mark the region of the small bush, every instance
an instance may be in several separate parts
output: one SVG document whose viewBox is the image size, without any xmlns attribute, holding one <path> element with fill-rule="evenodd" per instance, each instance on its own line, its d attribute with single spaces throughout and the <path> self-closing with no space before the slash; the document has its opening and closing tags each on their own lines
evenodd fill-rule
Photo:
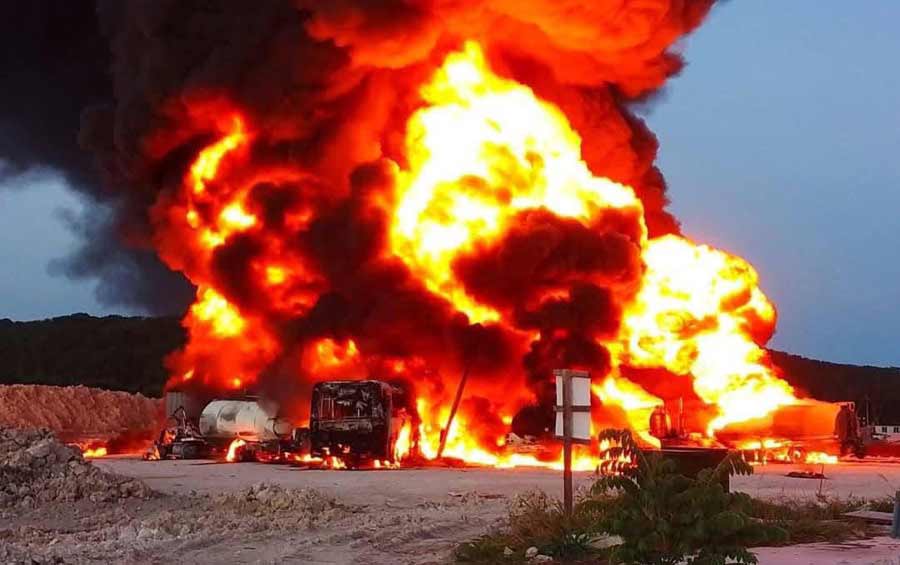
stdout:
<svg viewBox="0 0 900 565">
<path fill-rule="evenodd" d="M 722 484 L 722 478 L 734 473 L 749 474 L 753 470 L 736 455 L 728 456 L 717 468 L 701 471 L 697 478 L 687 477 L 678 473 L 674 462 L 657 455 L 643 454 L 627 430 L 608 430 L 600 434 L 601 441 L 608 440 L 617 446 L 609 449 L 607 470 L 617 473 L 599 479 L 593 489 L 596 494 L 618 493 L 600 526 L 606 531 L 623 537 L 624 543 L 614 548 L 611 557 L 615 562 L 672 565 L 684 562 L 690 564 L 757 563 L 756 558 L 747 550 L 747 546 L 785 538 L 786 534 L 782 529 L 751 518 L 748 513 L 752 501 L 747 494 L 726 492 Z"/>
<path fill-rule="evenodd" d="M 835 542 L 872 536 L 879 528 L 843 516 L 848 512 L 865 508 L 887 512 L 893 508 L 893 499 L 834 499 L 769 501 L 754 499 L 745 494 L 724 492 L 721 479 L 726 475 L 753 471 L 740 458 L 730 457 L 715 469 L 703 470 L 696 479 L 677 474 L 672 461 L 640 453 L 627 431 L 607 431 L 600 436 L 617 444 L 608 454 L 610 463 L 605 470 L 617 473 L 601 478 L 589 494 L 576 502 L 572 517 L 566 517 L 560 504 L 539 490 L 518 496 L 512 501 L 506 526 L 457 547 L 456 560 L 469 563 L 525 563 L 525 550 L 532 546 L 561 563 L 604 563 L 608 561 L 663 565 L 679 563 L 714 565 L 729 563 L 757 563 L 747 547 L 823 541 Z M 602 549 L 594 542 L 609 534 L 619 535 L 624 544 Z"/>
<path fill-rule="evenodd" d="M 772 540 L 771 545 L 784 545 L 788 543 L 838 542 L 869 537 L 877 532 L 877 528 L 862 521 L 848 518 L 844 514 L 855 510 L 870 509 L 884 504 L 882 500 L 870 501 L 853 497 L 846 499 L 792 500 L 772 501 L 752 499 L 748 514 L 753 518 L 778 527 L 787 532 L 787 539 L 782 541 Z"/>
<path fill-rule="evenodd" d="M 895 501 L 894 497 L 889 496 L 881 498 L 868 501 L 867 508 L 874 511 L 887 512 L 893 512 L 894 508 Z"/>
<path fill-rule="evenodd" d="M 551 556 L 561 561 L 572 561 L 586 558 L 599 554 L 591 546 L 592 540 L 598 535 L 603 509 L 596 499 L 578 501 L 571 516 L 566 516 L 560 502 L 550 498 L 543 491 L 531 491 L 518 496 L 510 504 L 508 522 L 505 528 L 485 535 L 457 547 L 455 555 L 457 561 L 471 563 L 523 563 L 525 551 L 530 547 L 537 547 L 541 554 Z M 507 556 L 506 547 L 513 552 Z"/>
</svg>

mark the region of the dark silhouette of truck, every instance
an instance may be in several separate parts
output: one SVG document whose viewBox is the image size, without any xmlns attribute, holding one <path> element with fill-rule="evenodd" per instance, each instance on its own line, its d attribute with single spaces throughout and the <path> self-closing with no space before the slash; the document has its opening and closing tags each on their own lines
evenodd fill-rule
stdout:
<svg viewBox="0 0 900 565">
<path fill-rule="evenodd" d="M 313 386 L 309 427 L 309 438 L 310 454 L 315 457 L 339 456 L 348 467 L 356 467 L 375 460 L 394 462 L 397 456 L 395 448 L 402 429 L 408 425 L 412 433 L 417 426 L 413 420 L 415 413 L 411 398 L 404 388 L 390 383 L 374 380 L 356 381 L 330 381 L 317 383 Z"/>
</svg>

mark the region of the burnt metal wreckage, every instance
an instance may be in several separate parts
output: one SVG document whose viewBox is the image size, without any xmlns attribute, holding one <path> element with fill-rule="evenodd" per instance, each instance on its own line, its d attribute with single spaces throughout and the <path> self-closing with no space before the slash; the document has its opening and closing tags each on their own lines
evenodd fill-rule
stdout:
<svg viewBox="0 0 900 565">
<path fill-rule="evenodd" d="M 340 456 L 351 468 L 375 460 L 393 462 L 396 456 L 395 448 L 400 431 L 406 426 L 418 427 L 412 423 L 415 412 L 411 404 L 412 400 L 403 388 L 382 381 L 367 380 L 363 381 L 333 381 L 317 383 L 313 388 L 308 436 L 311 456 L 316 457 Z"/>
<path fill-rule="evenodd" d="M 410 397 L 402 387 L 378 380 L 358 381 L 330 381 L 317 383 L 313 388 L 310 409 L 309 427 L 293 427 L 291 422 L 279 416 L 278 406 L 259 397 L 249 396 L 212 400 L 204 405 L 183 392 L 171 392 L 167 394 L 168 419 L 158 438 L 144 456 L 145 460 L 224 458 L 234 440 L 243 440 L 232 455 L 237 461 L 289 462 L 303 460 L 321 460 L 339 456 L 343 465 L 352 468 L 369 464 L 374 461 L 394 463 L 397 456 L 395 448 L 400 431 L 404 426 L 412 426 L 415 414 Z"/>
<path fill-rule="evenodd" d="M 224 459 L 244 461 L 299 463 L 312 467 L 319 465 L 344 468 L 367 468 L 398 464 L 401 457 L 413 465 L 429 463 L 419 455 L 417 434 L 420 421 L 413 396 L 405 387 L 379 380 L 337 380 L 319 382 L 312 387 L 308 426 L 294 427 L 293 422 L 281 417 L 278 404 L 256 396 L 239 396 L 223 399 L 201 399 L 183 392 L 171 391 L 166 394 L 167 423 L 144 458 L 149 460 L 170 459 Z M 787 453 L 788 462 L 803 462 L 808 451 L 853 453 L 858 457 L 865 456 L 865 447 L 853 402 L 787 406 L 778 411 L 763 432 L 791 439 Z M 724 443 L 687 431 L 686 417 L 694 411 L 680 400 L 656 407 L 649 417 L 649 432 L 660 441 L 660 446 L 650 449 L 676 461 L 686 474 L 695 474 L 699 468 L 717 464 L 741 438 L 726 438 Z M 542 441 L 510 435 L 507 439 L 520 450 L 544 446 Z M 737 447 L 748 461 L 760 458 L 759 450 Z M 397 448 L 402 429 L 408 429 L 405 452 Z M 437 459 L 449 465 L 455 462 L 438 455 Z M 452 413 L 445 429 L 452 424 Z"/>
</svg>

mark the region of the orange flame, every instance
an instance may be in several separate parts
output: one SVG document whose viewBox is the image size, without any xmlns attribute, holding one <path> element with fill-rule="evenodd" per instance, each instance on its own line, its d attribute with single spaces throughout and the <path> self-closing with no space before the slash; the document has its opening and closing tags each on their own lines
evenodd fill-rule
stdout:
<svg viewBox="0 0 900 565">
<path fill-rule="evenodd" d="M 83 449 L 82 456 L 85 458 L 98 458 L 106 456 L 108 452 L 107 448 L 103 446 L 100 447 Z"/>
<path fill-rule="evenodd" d="M 394 447 L 394 461 L 398 462 L 409 456 L 411 448 L 411 436 L 412 428 L 411 424 L 408 423 L 403 426 L 398 434 Z"/>
<path fill-rule="evenodd" d="M 219 165 L 225 155 L 247 142 L 247 136 L 244 130 L 243 120 L 239 116 L 235 116 L 232 121 L 232 129 L 230 133 L 212 145 L 203 150 L 193 164 L 190 171 L 190 175 L 194 193 L 198 195 L 205 191 L 207 183 L 216 177 Z"/>
<path fill-rule="evenodd" d="M 660 440 L 650 434 L 650 416 L 655 407 L 663 404 L 662 400 L 648 393 L 638 385 L 622 378 L 616 378 L 610 374 L 601 384 L 592 385 L 592 391 L 605 405 L 622 407 L 631 428 L 645 443 L 660 448 Z"/>
<path fill-rule="evenodd" d="M 709 436 L 728 425 L 766 416 L 779 407 L 797 402 L 792 388 L 777 376 L 766 360 L 766 353 L 752 338 L 763 327 L 768 332 L 774 323 L 775 309 L 758 287 L 758 278 L 754 269 L 744 259 L 674 236 L 666 236 L 649 242 L 643 254 L 646 270 L 639 294 L 623 316 L 620 353 L 623 362 L 638 367 L 663 367 L 676 374 L 693 376 L 694 390 L 703 401 L 717 407 L 719 414 L 707 425 Z"/>
<path fill-rule="evenodd" d="M 230 443 L 228 448 L 226 457 L 226 461 L 231 462 L 237 461 L 238 457 L 238 450 L 245 446 L 247 443 L 244 439 L 237 438 Z"/>
<path fill-rule="evenodd" d="M 764 464 L 771 462 L 819 464 L 838 464 L 839 456 L 820 451 L 807 451 L 793 441 L 785 439 L 766 438 L 761 440 L 744 440 L 737 443 L 736 449 L 750 453 L 750 462 L 756 464 Z"/>
<path fill-rule="evenodd" d="M 640 286 L 621 291 L 624 309 L 618 334 L 601 338 L 612 355 L 612 371 L 594 383 L 593 392 L 605 406 L 621 407 L 633 432 L 649 443 L 660 445 L 649 433 L 649 415 L 663 400 L 624 376 L 626 367 L 666 369 L 669 373 L 690 378 L 697 397 L 715 414 L 702 424 L 707 435 L 772 414 L 777 408 L 798 402 L 792 388 L 777 376 L 762 347 L 774 328 L 775 310 L 759 287 L 756 270 L 743 259 L 678 236 L 648 239 L 641 202 L 632 188 L 593 174 L 582 157 L 582 140 L 560 108 L 539 98 L 530 87 L 494 73 L 477 43 L 467 42 L 461 51 L 450 54 L 420 91 L 424 105 L 407 120 L 404 168 L 398 172 L 394 198 L 376 199 L 390 217 L 387 254 L 400 259 L 423 285 L 475 322 L 497 323 L 526 343 L 531 335 L 514 328 L 511 313 L 479 301 L 454 274 L 454 262 L 500 240 L 525 210 L 543 210 L 593 229 L 612 211 L 635 220 L 634 244 L 640 246 L 644 269 Z M 250 196 L 250 184 L 272 175 L 296 177 L 302 173 L 279 171 L 233 172 L 251 158 L 243 148 L 255 138 L 239 114 L 219 139 L 201 151 L 186 176 L 181 201 L 159 213 L 175 226 L 162 253 L 171 266 L 184 270 L 199 290 L 185 322 L 191 338 L 187 347 L 170 361 L 176 380 L 212 383 L 222 390 L 252 387 L 259 373 L 281 353 L 278 324 L 266 324 L 268 315 L 281 321 L 301 316 L 312 308 L 323 289 L 322 278 L 277 237 L 268 238 L 250 270 L 254 289 L 268 301 L 262 314 L 216 283 L 211 258 L 234 237 L 264 233 L 266 216 Z M 436 459 L 443 431 L 446 457 L 499 467 L 529 465 L 560 468 L 558 451 L 549 456 L 512 452 L 505 437 L 516 411 L 536 399 L 524 387 L 492 394 L 491 415 L 461 410 L 444 432 L 452 399 L 442 393 L 423 393 L 417 400 L 418 430 L 406 426 L 399 432 L 394 458 L 407 459 L 415 444 L 425 459 Z M 363 340 L 322 338 L 304 344 L 301 364 L 312 380 L 367 377 Z M 307 228 L 316 215 L 311 210 L 295 211 L 284 222 L 294 234 Z M 576 456 L 576 469 L 595 469 L 599 445 Z M 392 362 L 398 376 L 413 375 L 413 363 L 400 358 Z M 567 294 L 568 286 L 561 280 L 558 287 L 546 288 L 544 297 Z M 345 463 L 332 456 L 322 463 L 335 469 Z"/>
<path fill-rule="evenodd" d="M 829 454 L 822 452 L 811 452 L 807 454 L 805 459 L 805 463 L 812 464 L 837 464 L 839 460 L 838 456 Z"/>
<path fill-rule="evenodd" d="M 245 322 L 237 310 L 223 297 L 211 288 L 206 288 L 197 291 L 200 298 L 191 308 L 191 312 L 197 320 L 208 323 L 212 328 L 213 335 L 224 338 L 237 336 L 242 332 L 245 326 Z"/>
<path fill-rule="evenodd" d="M 581 139 L 558 108 L 537 98 L 530 88 L 492 73 L 477 43 L 468 42 L 462 52 L 451 54 L 420 94 L 430 105 L 416 112 L 409 120 L 406 141 L 410 169 L 402 174 L 391 234 L 391 250 L 424 280 L 430 290 L 447 298 L 474 322 L 497 321 L 501 314 L 471 297 L 452 275 L 453 259 L 501 235 L 519 210 L 545 208 L 561 216 L 589 221 L 605 208 L 632 208 L 639 214 L 642 207 L 631 188 L 592 174 L 580 156 Z"/>
</svg>

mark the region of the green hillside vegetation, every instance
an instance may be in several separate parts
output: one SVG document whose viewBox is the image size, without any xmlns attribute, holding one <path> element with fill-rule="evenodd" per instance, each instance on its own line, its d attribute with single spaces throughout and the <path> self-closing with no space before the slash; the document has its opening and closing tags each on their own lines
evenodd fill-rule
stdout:
<svg viewBox="0 0 900 565">
<path fill-rule="evenodd" d="M 7 319 L 0 320 L 0 384 L 17 384 L 80 385 L 141 393 L 148 396 L 160 396 L 167 376 L 163 364 L 164 355 L 184 345 L 185 335 L 176 318 L 94 317 L 85 314 L 76 314 L 47 320 L 16 323 Z"/>
<path fill-rule="evenodd" d="M 892 424 L 900 424 L 900 368 L 888 368 L 840 364 L 812 359 L 777 351 L 770 351 L 773 361 L 783 372 L 786 379 L 801 392 L 818 399 L 832 401 L 856 401 L 859 414 L 865 417 L 867 406 L 873 423 Z"/>
</svg>

